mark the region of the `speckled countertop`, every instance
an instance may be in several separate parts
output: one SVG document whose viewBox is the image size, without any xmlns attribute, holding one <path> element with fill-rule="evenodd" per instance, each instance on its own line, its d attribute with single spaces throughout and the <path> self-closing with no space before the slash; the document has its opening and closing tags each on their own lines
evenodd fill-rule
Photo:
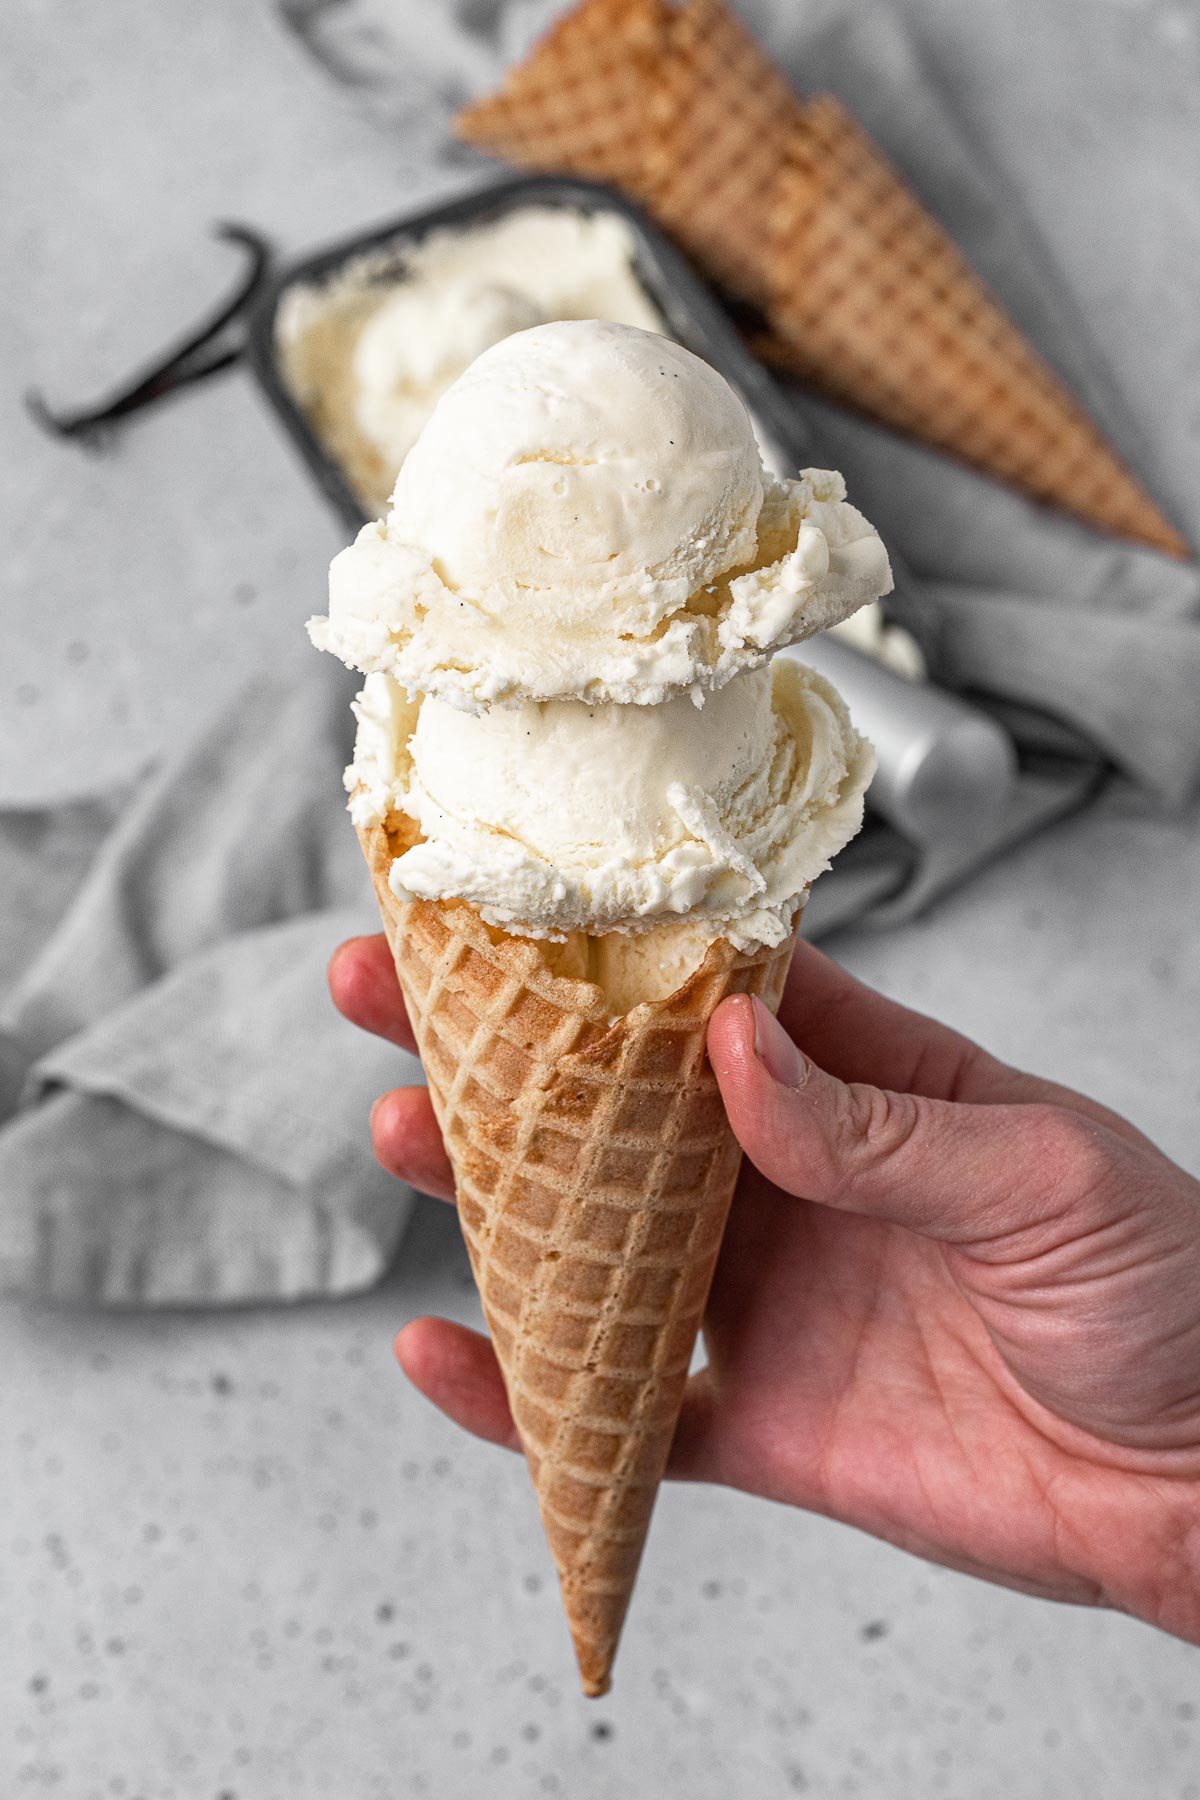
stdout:
<svg viewBox="0 0 1200 1800">
<path fill-rule="evenodd" d="M 383 1288 L 353 1303 L 223 1315 L 120 1316 L 0 1306 L 0 1795 L 89 1800 L 231 1800 L 664 1796 L 729 1800 L 796 1794 L 999 1800 L 1200 1800 L 1200 1654 L 1120 1618 L 1052 1608 L 936 1570 L 825 1521 L 703 1488 L 663 1493 L 611 1697 L 582 1702 L 524 1468 L 458 1435 L 408 1389 L 390 1362 L 391 1334 L 426 1309 L 474 1317 L 475 1303 L 451 1214 L 429 1203 L 418 1209 L 400 1267 Z M 57 396 L 95 389 L 220 289 L 226 268 L 203 227 L 233 212 L 299 248 L 416 201 L 420 193 L 401 149 L 335 90 L 266 3 L 223 0 L 188 10 L 31 0 L 17 10 L 1 126 L 21 204 L 6 204 L 9 398 L 0 411 L 4 466 L 0 801 L 103 786 L 228 692 L 248 659 L 297 657 L 338 534 L 245 381 L 227 378 L 149 420 L 100 463 L 37 438 L 11 397 L 32 378 Z M 1183 1162 L 1200 1169 L 1194 896 L 1200 889 L 1200 820 L 1153 821 L 1118 793 L 1049 839 L 1029 845 L 921 923 L 882 938 L 844 937 L 837 953 L 877 984 L 974 1032 L 1002 1054 L 1082 1085 L 1126 1111 Z M 1091 2 L 1092 28 L 1077 45 L 1072 6 L 1023 4 L 1038 61 L 1071 64 L 1067 93 L 1109 108 L 1200 105 L 1187 7 Z M 997 156 L 1019 164 L 1022 134 L 990 70 L 1020 86 L 1021 69 L 946 0 L 909 0 Z M 1072 129 L 1069 105 L 1048 196 L 1098 159 L 1095 232 L 1109 229 L 1120 150 Z M 1113 258 L 1095 321 L 1102 337 L 1123 314 L 1113 292 L 1138 276 Z M 1145 242 L 1185 269 L 1177 221 L 1159 220 Z M 1167 353 L 1149 332 L 1134 360 Z M 1180 402 L 1178 434 L 1200 425 Z"/>
</svg>

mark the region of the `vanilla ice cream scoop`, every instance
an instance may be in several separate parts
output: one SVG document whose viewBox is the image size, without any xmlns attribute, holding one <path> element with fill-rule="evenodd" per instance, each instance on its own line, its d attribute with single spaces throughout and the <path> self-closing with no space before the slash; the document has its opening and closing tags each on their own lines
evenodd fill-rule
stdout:
<svg viewBox="0 0 1200 1800">
<path fill-rule="evenodd" d="M 748 412 L 729 386 L 707 365 L 664 337 L 602 322 L 562 323 L 520 334 L 485 355 L 448 391 L 398 477 L 392 507 L 417 547 L 427 552 L 449 587 L 475 604 L 487 604 L 498 572 L 525 631 L 544 623 L 595 633 L 601 604 L 608 601 L 615 625 L 641 636 L 721 572 L 752 557 L 762 493 L 762 467 Z"/>
<path fill-rule="evenodd" d="M 398 809 L 416 822 L 421 838 L 392 864 L 391 885 L 400 899 L 469 899 L 487 921 L 530 937 L 562 937 L 573 931 L 641 933 L 686 916 L 701 944 L 722 936 L 745 948 L 786 938 L 799 896 L 858 828 L 874 758 L 830 684 L 795 661 L 739 674 L 698 709 L 685 695 L 651 708 L 563 701 L 491 709 L 475 717 L 429 697 L 414 703 L 387 676 L 370 675 L 357 706 L 360 723 L 355 761 L 346 776 L 356 823 L 371 826 Z"/>
<path fill-rule="evenodd" d="M 331 568 L 329 615 L 309 623 L 313 641 L 365 672 L 388 672 L 404 687 L 469 708 L 557 699 L 647 705 L 689 690 L 697 698 L 766 660 L 775 649 L 833 623 L 891 588 L 889 562 L 874 528 L 847 502 L 840 476 L 819 470 L 783 483 L 764 472 L 749 416 L 739 397 L 711 367 L 672 341 L 633 327 L 592 320 L 536 325 L 486 350 L 444 394 L 400 471 L 387 520 L 365 528 Z"/>
</svg>

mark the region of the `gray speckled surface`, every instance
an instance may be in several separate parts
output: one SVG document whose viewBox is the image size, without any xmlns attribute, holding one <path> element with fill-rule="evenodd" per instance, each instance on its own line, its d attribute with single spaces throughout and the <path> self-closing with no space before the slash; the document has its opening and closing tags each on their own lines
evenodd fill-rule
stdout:
<svg viewBox="0 0 1200 1800">
<path fill-rule="evenodd" d="M 350 1304 L 232 1315 L 131 1317 L 0 1307 L 0 1793 L 80 1800 L 275 1800 L 275 1796 L 678 1796 L 715 1800 L 786 1794 L 1200 1800 L 1200 1657 L 1126 1620 L 1049 1607 L 937 1571 L 829 1523 L 714 1490 L 668 1490 L 661 1501 L 612 1697 L 581 1702 L 524 1469 L 462 1437 L 421 1403 L 390 1365 L 390 1336 L 414 1312 L 476 1310 L 450 1213 L 429 1204 L 417 1213 L 402 1266 L 382 1290 Z M 8 242 L 6 399 L 0 406 L 4 491 L 0 800 L 103 785 L 228 692 L 246 660 L 305 655 L 297 624 L 314 605 L 337 534 L 245 381 L 229 378 L 148 420 L 102 463 L 44 443 L 13 402 L 30 379 L 63 396 L 101 386 L 223 284 L 224 254 L 203 244 L 208 219 L 229 213 L 265 224 L 291 246 L 321 239 L 416 197 L 402 151 L 332 90 L 266 5 L 216 0 L 204 8 L 75 7 L 49 0 L 14 12 L 4 130 L 19 203 L 0 209 Z M 884 988 L 972 1030 L 1004 1055 L 1076 1082 L 1122 1108 L 1190 1167 L 1200 1168 L 1194 896 L 1200 884 L 1199 820 L 1153 821 L 1121 795 L 994 869 L 924 922 L 883 938 L 843 938 L 838 954 Z M 1028 63 L 1062 70 L 1061 145 L 1036 192 L 1048 211 L 1069 194 L 1080 266 L 1109 268 L 1095 305 L 1098 335 L 1114 338 L 1148 265 L 1168 290 L 1200 234 L 1164 217 L 1139 238 L 1145 263 L 1100 254 L 1123 204 L 1119 137 L 1088 122 L 1197 106 L 1195 39 L 1185 7 L 1065 3 L 1039 11 Z M 910 8 L 1000 162 L 1023 181 L 1025 64 L 977 10 L 915 0 Z M 1173 302 L 1166 325 L 1125 348 L 1136 372 L 1196 345 L 1196 322 Z M 1195 469 L 1195 380 L 1184 380 L 1156 441 Z"/>
<path fill-rule="evenodd" d="M 416 1402 L 389 1366 L 388 1337 L 401 1318 L 432 1303 L 469 1315 L 466 1273 L 444 1214 L 428 1209 L 404 1274 L 370 1299 L 337 1307 L 237 1319 L 88 1319 L 9 1313 L 2 1325 L 4 1439 L 14 1446 L 0 1516 L 6 1575 L 0 1758 L 8 1793 L 58 1793 L 76 1800 L 250 1800 L 273 1795 L 402 1796 L 687 1794 L 713 1800 L 789 1793 L 910 1796 L 1195 1795 L 1200 1709 L 1194 1652 L 1116 1618 L 1053 1609 L 933 1570 L 833 1525 L 716 1491 L 668 1490 L 661 1501 L 612 1695 L 598 1704 L 581 1701 L 526 1478 L 519 1462 L 466 1441 Z"/>
</svg>

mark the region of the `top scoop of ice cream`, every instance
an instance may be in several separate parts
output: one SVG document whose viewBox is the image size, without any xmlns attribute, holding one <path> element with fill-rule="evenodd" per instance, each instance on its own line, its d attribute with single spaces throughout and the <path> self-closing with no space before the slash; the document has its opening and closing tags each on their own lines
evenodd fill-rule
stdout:
<svg viewBox="0 0 1200 1800">
<path fill-rule="evenodd" d="M 653 705 L 684 689 L 699 694 L 764 661 L 776 648 L 829 625 L 890 588 L 888 560 L 876 533 L 845 499 L 840 477 L 810 470 L 800 482 L 778 482 L 764 472 L 747 409 L 720 375 L 681 346 L 649 332 L 598 320 L 537 325 L 487 349 L 445 393 L 401 470 L 386 521 L 366 527 L 330 570 L 330 615 L 309 625 L 314 642 L 365 672 L 387 672 L 408 689 L 438 696 L 465 708 L 563 698 Z"/>
<path fill-rule="evenodd" d="M 454 591 L 481 605 L 501 583 L 513 626 L 523 637 L 549 625 L 571 632 L 606 630 L 643 636 L 715 576 L 752 555 L 762 494 L 761 464 L 748 413 L 728 385 L 709 367 L 664 337 L 602 323 L 562 323 L 517 334 L 480 358 L 446 394 L 400 473 L 393 499 L 394 514 Z"/>
</svg>

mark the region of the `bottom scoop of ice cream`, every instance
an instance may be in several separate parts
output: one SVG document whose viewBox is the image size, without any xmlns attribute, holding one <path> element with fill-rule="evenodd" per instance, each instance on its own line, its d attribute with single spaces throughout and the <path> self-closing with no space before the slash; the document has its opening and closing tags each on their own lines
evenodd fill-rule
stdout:
<svg viewBox="0 0 1200 1800">
<path fill-rule="evenodd" d="M 393 864 L 391 886 L 400 899 L 469 900 L 487 922 L 526 936 L 560 938 L 572 932 L 637 934 L 686 917 L 702 944 L 724 936 L 741 949 L 781 942 L 789 933 L 799 897 L 861 825 L 864 791 L 874 768 L 873 752 L 857 734 L 836 691 L 812 671 L 789 659 L 736 677 L 699 708 L 683 696 L 653 708 L 556 701 L 467 715 L 436 699 L 412 701 L 385 675 L 370 676 L 358 702 L 359 731 L 355 759 L 347 773 L 356 823 L 369 826 L 398 808 L 416 825 L 420 839 Z"/>
</svg>

